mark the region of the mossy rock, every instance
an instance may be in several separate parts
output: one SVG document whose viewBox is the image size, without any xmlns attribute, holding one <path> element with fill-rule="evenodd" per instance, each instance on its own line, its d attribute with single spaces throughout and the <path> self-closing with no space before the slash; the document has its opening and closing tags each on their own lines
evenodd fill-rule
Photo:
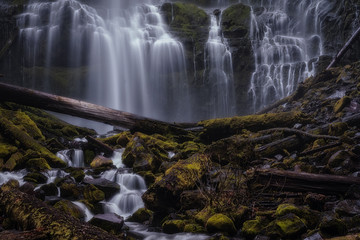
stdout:
<svg viewBox="0 0 360 240">
<path fill-rule="evenodd" d="M 18 128 L 22 131 L 26 132 L 27 134 L 36 140 L 42 141 L 46 140 L 42 133 L 41 131 L 33 120 L 25 113 L 20 110 L 14 111 L 2 109 L 0 107 L 0 113 L 9 120 Z"/>
<path fill-rule="evenodd" d="M 331 156 L 328 161 L 328 166 L 331 168 L 335 168 L 343 166 L 343 163 L 346 162 L 351 162 L 352 156 L 349 152 L 344 150 L 339 150 L 341 151 L 338 151 Z"/>
<path fill-rule="evenodd" d="M 353 98 L 351 98 L 347 96 L 346 96 L 342 98 L 336 102 L 333 109 L 334 113 L 338 113 L 342 111 L 347 105 L 349 105 L 352 99 Z"/>
<path fill-rule="evenodd" d="M 268 224 L 268 220 L 266 220 L 266 218 L 257 216 L 254 220 L 250 220 L 246 221 L 243 223 L 242 232 L 245 237 L 250 238 L 254 238 L 255 236 L 260 234 L 264 227 Z"/>
<path fill-rule="evenodd" d="M 182 232 L 184 231 L 185 223 L 185 221 L 183 220 L 167 220 L 162 224 L 162 228 L 164 233 L 172 234 Z"/>
<path fill-rule="evenodd" d="M 58 190 L 57 186 L 53 183 L 48 183 L 50 184 L 46 184 L 40 187 L 40 189 L 44 192 L 45 196 L 57 196 L 58 194 Z"/>
<path fill-rule="evenodd" d="M 84 190 L 84 196 L 85 200 L 89 201 L 91 203 L 96 203 L 101 201 L 105 199 L 105 193 L 94 186 L 95 185 L 89 184 L 91 185 L 87 185 Z"/>
<path fill-rule="evenodd" d="M 209 233 L 213 233 L 218 232 L 226 233 L 230 235 L 235 235 L 237 231 L 233 222 L 230 218 L 223 214 L 216 214 L 211 217 L 208 220 L 206 224 L 206 228 Z"/>
<path fill-rule="evenodd" d="M 250 28 L 251 14 L 251 7 L 243 4 L 237 4 L 231 6 L 223 11 L 222 16 L 221 23 L 223 32 L 225 37 L 228 38 L 239 38 L 248 37 Z"/>
<path fill-rule="evenodd" d="M 112 159 L 104 157 L 104 156 L 99 155 L 95 157 L 90 164 L 91 167 L 93 168 L 108 167 L 113 165 L 113 163 Z"/>
<path fill-rule="evenodd" d="M 147 221 L 149 221 L 152 216 L 153 212 L 145 208 L 140 208 L 127 219 L 127 221 L 134 222 L 143 223 Z"/>
<path fill-rule="evenodd" d="M 41 173 L 35 172 L 30 172 L 32 173 L 28 173 L 26 176 L 25 175 L 23 179 L 28 182 L 32 182 L 38 184 L 42 184 L 47 182 L 47 177 Z"/>
<path fill-rule="evenodd" d="M 337 218 L 334 216 L 324 216 L 320 223 L 319 228 L 321 232 L 323 235 L 328 237 L 341 236 L 347 234 L 348 230 L 346 225 L 342 220 Z"/>
<path fill-rule="evenodd" d="M 179 203 L 181 193 L 186 190 L 193 190 L 196 186 L 196 182 L 203 176 L 207 169 L 210 163 L 210 159 L 205 155 L 200 154 L 196 154 L 191 157 L 185 160 L 181 160 L 179 161 L 165 172 L 164 176 L 162 177 L 151 186 L 149 188 L 143 195 L 143 199 L 147 208 L 154 211 L 159 210 L 163 210 L 168 207 L 177 208 L 181 207 Z"/>
<path fill-rule="evenodd" d="M 3 143 L 0 142 L 0 158 L 2 158 L 6 159 L 16 152 L 19 149 L 15 146 Z"/>
<path fill-rule="evenodd" d="M 84 171 L 82 169 L 76 168 L 68 168 L 64 170 L 69 173 L 70 173 L 70 176 L 74 178 L 76 182 L 80 182 L 84 179 L 85 175 Z"/>
<path fill-rule="evenodd" d="M 205 226 L 208 220 L 211 216 L 215 214 L 214 210 L 210 207 L 208 206 L 204 208 L 194 216 L 195 221 L 200 224 L 204 226 Z"/>
<path fill-rule="evenodd" d="M 249 207 L 245 206 L 241 206 L 237 208 L 237 209 L 230 213 L 231 218 L 234 220 L 235 227 L 238 229 L 240 229 L 245 221 L 249 219 L 250 218 L 250 214 L 251 212 Z"/>
<path fill-rule="evenodd" d="M 128 131 L 127 131 L 105 138 L 99 140 L 103 142 L 105 142 L 104 143 L 114 147 L 115 146 L 121 146 L 119 147 L 125 148 L 127 144 L 128 144 L 132 137 L 131 133 Z"/>
<path fill-rule="evenodd" d="M 26 167 L 29 169 L 47 170 L 51 169 L 51 167 L 50 166 L 44 158 L 31 158 L 33 159 L 29 159 L 26 163 Z"/>
<path fill-rule="evenodd" d="M 280 204 L 276 210 L 275 215 L 277 217 L 283 216 L 287 214 L 292 213 L 299 217 L 306 225 L 309 229 L 314 229 L 317 225 L 319 221 L 319 213 L 306 207 L 299 207 L 292 204 Z"/>
<path fill-rule="evenodd" d="M 78 199 L 80 195 L 80 191 L 77 186 L 73 183 L 67 183 L 65 182 L 61 184 L 60 189 L 60 196 L 65 198 Z"/>
<path fill-rule="evenodd" d="M 185 232 L 192 233 L 202 233 L 206 231 L 204 227 L 198 224 L 190 223 L 191 224 L 186 224 L 183 231 Z"/>
<path fill-rule="evenodd" d="M 86 165 L 90 165 L 92 161 L 95 157 L 96 156 L 94 152 L 95 151 L 93 151 L 89 149 L 85 149 L 84 152 L 84 161 Z"/>
<path fill-rule="evenodd" d="M 297 237 L 306 232 L 307 228 L 305 224 L 299 217 L 292 213 L 290 213 L 276 219 L 267 226 L 267 234 L 274 236 L 278 233 L 280 237 L 288 239 L 288 238 L 292 238 Z"/>
<path fill-rule="evenodd" d="M 156 178 L 154 174 L 150 171 L 139 171 L 141 172 L 137 172 L 137 174 L 143 177 L 147 186 L 148 186 L 152 185 L 155 181 Z"/>
<path fill-rule="evenodd" d="M 66 200 L 60 200 L 62 201 L 58 201 L 54 206 L 56 208 L 60 210 L 61 211 L 65 212 L 78 219 L 84 220 L 85 216 L 81 209 L 76 205 L 70 201 Z"/>
<path fill-rule="evenodd" d="M 343 135 L 346 130 L 348 130 L 348 125 L 345 123 L 341 122 L 337 122 L 337 123 L 330 124 L 328 134 L 334 136 L 339 136 Z"/>
<path fill-rule="evenodd" d="M 11 156 L 6 162 L 3 167 L 4 171 L 5 170 L 11 171 L 21 169 L 25 166 L 25 160 L 23 154 L 19 152 L 17 152 L 11 155 Z"/>
<path fill-rule="evenodd" d="M 108 213 L 106 214 L 98 214 L 93 217 L 93 218 L 88 222 L 93 225 L 101 228 L 108 232 L 113 234 L 117 234 L 121 233 L 121 230 L 124 224 L 124 218 L 114 213 Z"/>
</svg>

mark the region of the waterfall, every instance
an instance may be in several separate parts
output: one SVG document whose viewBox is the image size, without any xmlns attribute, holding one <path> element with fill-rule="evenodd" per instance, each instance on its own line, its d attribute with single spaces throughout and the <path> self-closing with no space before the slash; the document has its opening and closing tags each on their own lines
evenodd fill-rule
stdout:
<svg viewBox="0 0 360 240">
<path fill-rule="evenodd" d="M 210 118 L 225 117 L 235 115 L 235 98 L 234 93 L 233 70 L 232 66 L 233 66 L 231 53 L 227 44 L 226 39 L 222 36 L 220 24 L 221 20 L 219 16 L 217 17 L 213 14 L 211 14 L 211 22 L 208 41 L 207 41 L 205 49 L 205 64 L 206 68 L 205 75 L 206 80 L 210 82 L 211 86 L 210 94 L 212 97 L 210 104 Z"/>
<path fill-rule="evenodd" d="M 322 16 L 333 4 L 326 0 L 313 0 L 303 1 L 299 0 L 291 1 L 286 0 L 272 1 L 250 1 L 242 1 L 252 7 L 251 34 L 253 49 L 255 57 L 255 70 L 252 76 L 249 91 L 249 99 L 253 104 L 253 112 L 254 112 L 275 101 L 291 94 L 296 88 L 299 82 L 315 73 L 314 62 L 316 62 L 318 57 L 323 54 L 321 32 L 321 22 Z"/>
<path fill-rule="evenodd" d="M 191 109 L 185 60 L 183 47 L 181 43 L 170 36 L 159 12 L 158 7 L 145 1 L 129 2 L 114 2 L 109 6 L 101 6 L 98 11 L 87 5 L 74 0 L 59 0 L 54 2 L 36 3 L 29 4 L 25 12 L 18 17 L 18 24 L 20 31 L 20 41 L 25 52 L 23 59 L 24 65 L 33 71 L 34 77 L 41 66 L 44 68 L 40 82 L 36 76 L 30 83 L 23 83 L 27 86 L 55 93 L 59 87 L 68 89 L 67 94 L 109 107 L 167 121 L 189 121 L 191 116 Z M 60 67 L 66 68 L 71 79 L 65 82 L 59 78 Z M 55 82 L 48 80 L 56 72 Z"/>
</svg>

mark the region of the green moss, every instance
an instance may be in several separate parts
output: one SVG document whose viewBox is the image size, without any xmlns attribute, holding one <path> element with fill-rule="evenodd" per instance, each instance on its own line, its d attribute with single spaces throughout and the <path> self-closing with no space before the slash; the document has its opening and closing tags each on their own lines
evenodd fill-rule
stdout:
<svg viewBox="0 0 360 240">
<path fill-rule="evenodd" d="M 85 150 L 84 151 L 84 161 L 86 165 L 90 165 L 90 164 L 95 157 L 96 156 L 94 152 L 94 151 L 87 149 Z"/>
<path fill-rule="evenodd" d="M 223 31 L 225 37 L 248 37 L 250 28 L 251 14 L 251 9 L 249 6 L 241 4 L 237 4 L 231 6 L 223 11 L 222 18 L 221 22 Z"/>
<path fill-rule="evenodd" d="M 319 220 L 319 216 L 317 212 L 309 209 L 305 207 L 298 207 L 292 204 L 280 204 L 276 210 L 275 215 L 275 216 L 279 217 L 287 214 L 292 213 L 299 217 L 306 225 L 309 229 L 313 229 L 316 227 Z"/>
<path fill-rule="evenodd" d="M 11 156 L 6 162 L 3 167 L 4 171 L 5 170 L 11 171 L 20 169 L 24 167 L 25 161 L 25 160 L 22 153 L 18 152 L 15 153 L 11 155 Z"/>
<path fill-rule="evenodd" d="M 252 238 L 259 234 L 260 234 L 261 230 L 265 227 L 267 223 L 264 220 L 264 218 L 258 217 L 257 216 L 255 220 L 249 220 L 244 222 L 242 229 L 243 234 L 245 237 Z"/>
<path fill-rule="evenodd" d="M 44 158 L 32 158 L 34 159 L 30 159 L 26 162 L 26 166 L 28 169 L 43 170 L 48 170 L 52 168 L 50 166 Z"/>
<path fill-rule="evenodd" d="M 65 171 L 71 174 L 69 175 L 72 176 L 75 180 L 76 182 L 80 182 L 84 179 L 85 175 L 84 171 L 82 169 L 76 168 L 67 168 Z"/>
<path fill-rule="evenodd" d="M 0 117 L 0 130 L 4 135 L 8 137 L 14 141 L 19 141 L 24 148 L 27 149 L 31 149 L 41 154 L 42 157 L 47 160 L 50 166 L 55 167 L 64 167 L 67 165 L 61 159 L 57 157 L 47 149 L 44 147 L 25 132 L 20 129 L 7 119 L 1 116 Z"/>
<path fill-rule="evenodd" d="M 66 198 L 78 199 L 80 195 L 80 191 L 75 184 L 71 183 L 62 183 L 60 187 L 60 196 Z"/>
<path fill-rule="evenodd" d="M 201 233 L 205 232 L 205 228 L 200 225 L 191 223 L 192 224 L 186 224 L 183 231 L 185 232 L 194 233 Z"/>
<path fill-rule="evenodd" d="M 84 214 L 78 206 L 74 204 L 70 201 L 66 200 L 62 200 L 58 202 L 53 206 L 61 211 L 67 213 L 76 218 L 80 219 L 84 219 Z"/>
<path fill-rule="evenodd" d="M 270 113 L 258 115 L 252 115 L 236 117 L 219 119 L 215 119 L 198 122 L 200 123 L 198 124 L 204 128 L 201 134 L 201 138 L 208 141 L 214 141 L 223 138 L 231 136 L 237 134 L 241 134 L 244 129 L 252 131 L 258 131 L 270 128 L 285 127 L 291 127 L 297 123 L 309 123 L 312 121 L 310 117 L 303 113 L 298 111 L 291 111 L 293 112 Z"/>
<path fill-rule="evenodd" d="M 25 175 L 23 179 L 28 182 L 32 182 L 37 184 L 41 184 L 46 183 L 47 179 L 47 177 L 41 173 L 35 172 L 30 172 L 32 173 L 28 173 L 26 176 Z"/>
<path fill-rule="evenodd" d="M 230 218 L 225 215 L 221 214 L 215 214 L 209 218 L 206 224 L 206 228 L 209 233 L 213 233 L 218 232 L 226 233 L 230 235 L 235 235 L 237 231 L 233 222 Z"/>
<path fill-rule="evenodd" d="M 127 219 L 128 221 L 133 222 L 143 223 L 147 221 L 149 221 L 152 216 L 153 212 L 145 208 L 140 208 Z"/>
<path fill-rule="evenodd" d="M 99 140 L 111 146 L 119 146 L 125 148 L 128 143 L 131 140 L 132 136 L 130 132 L 128 131 L 127 131 L 105 138 Z"/>
<path fill-rule="evenodd" d="M 304 223 L 299 217 L 294 214 L 290 213 L 275 220 L 275 223 L 279 228 L 281 236 L 286 238 L 290 238 L 299 236 L 306 231 L 306 227 Z"/>
<path fill-rule="evenodd" d="M 89 201 L 91 203 L 96 203 L 101 201 L 105 199 L 105 195 L 104 192 L 95 187 L 94 185 L 90 184 L 91 185 L 87 185 L 84 190 L 84 196 L 85 200 Z"/>
<path fill-rule="evenodd" d="M 18 150 L 17 147 L 7 144 L 3 143 L 0 142 L 0 158 L 5 158 L 5 159 L 9 157 L 10 157 L 10 155 L 14 153 Z"/>
<path fill-rule="evenodd" d="M 197 222 L 202 225 L 205 226 L 208 220 L 211 216 L 215 214 L 213 209 L 207 206 L 208 207 L 203 208 L 200 212 L 195 215 L 194 217 L 196 221 Z"/>
<path fill-rule="evenodd" d="M 349 104 L 350 104 L 350 103 L 352 99 L 350 97 L 346 96 L 342 98 L 336 102 L 333 109 L 334 113 L 338 113 L 342 111 L 344 108 L 345 107 Z"/>
<path fill-rule="evenodd" d="M 183 220 L 166 220 L 162 225 L 163 232 L 166 233 L 170 234 L 182 232 L 184 231 L 185 223 L 185 221 Z"/>
</svg>

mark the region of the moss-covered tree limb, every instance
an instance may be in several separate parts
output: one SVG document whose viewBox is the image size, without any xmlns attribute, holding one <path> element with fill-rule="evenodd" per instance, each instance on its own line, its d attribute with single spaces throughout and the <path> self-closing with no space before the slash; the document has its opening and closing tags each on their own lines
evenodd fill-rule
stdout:
<svg viewBox="0 0 360 240">
<path fill-rule="evenodd" d="M 13 221 L 23 230 L 41 229 L 50 239 L 66 239 L 93 240 L 104 239 L 112 240 L 119 239 L 96 227 L 83 222 L 50 206 L 33 196 L 24 193 L 15 188 L 8 186 L 3 186 L 0 191 L 0 207 L 7 217 L 8 217 Z"/>
</svg>

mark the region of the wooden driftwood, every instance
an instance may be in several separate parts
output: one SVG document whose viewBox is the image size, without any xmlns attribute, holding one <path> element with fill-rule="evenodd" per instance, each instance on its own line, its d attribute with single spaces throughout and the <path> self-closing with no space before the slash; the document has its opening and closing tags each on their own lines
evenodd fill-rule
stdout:
<svg viewBox="0 0 360 240">
<path fill-rule="evenodd" d="M 341 59 L 350 48 L 353 43 L 360 37 L 360 27 L 359 27 L 352 36 L 346 43 L 343 47 L 337 54 L 327 68 L 328 69 L 329 69 L 335 66 Z"/>
<path fill-rule="evenodd" d="M 82 101 L 69 98 L 46 93 L 21 87 L 3 83 L 0 83 L 0 101 L 8 101 L 52 111 L 65 114 L 100 122 L 116 126 L 119 126 L 130 129 L 135 128 L 141 129 L 142 126 L 152 127 L 153 132 L 157 132 L 157 128 L 165 128 L 169 127 L 180 128 L 195 126 L 197 124 L 182 124 L 170 123 L 148 118 L 98 105 Z"/>
<path fill-rule="evenodd" d="M 273 169 L 267 169 L 265 170 L 257 170 L 253 178 L 257 183 L 261 183 L 266 187 L 270 187 L 278 189 L 285 191 L 296 192 L 312 192 L 332 195 L 335 194 L 344 194 L 348 191 L 351 186 L 356 185 L 360 185 L 360 178 L 354 177 L 343 176 L 339 176 L 324 174 L 315 174 L 302 172 L 288 171 Z"/>
<path fill-rule="evenodd" d="M 20 192 L 18 189 L 7 186 L 0 189 L 0 206 L 2 210 L 2 213 L 15 222 L 20 229 L 25 231 L 37 229 L 48 237 L 45 239 L 83 239 L 96 240 L 105 239 L 114 240 L 119 239 L 103 230 L 89 224 L 85 223 L 50 206 L 33 196 Z"/>
</svg>

